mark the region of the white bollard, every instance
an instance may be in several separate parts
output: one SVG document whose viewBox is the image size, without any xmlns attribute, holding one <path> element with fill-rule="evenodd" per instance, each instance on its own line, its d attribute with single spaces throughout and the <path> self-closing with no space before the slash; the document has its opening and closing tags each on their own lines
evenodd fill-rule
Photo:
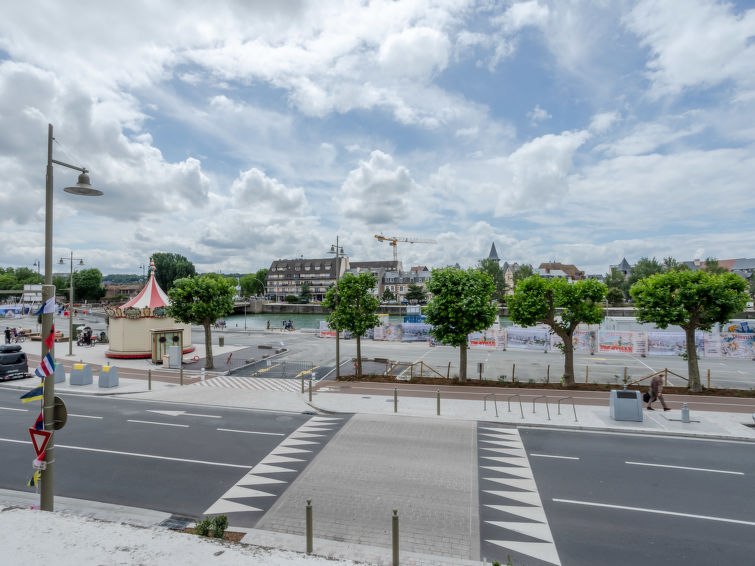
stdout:
<svg viewBox="0 0 755 566">
<path fill-rule="evenodd" d="M 687 403 L 683 403 L 683 405 L 681 411 L 681 422 L 686 423 L 690 423 L 690 418 L 689 409 Z"/>
<path fill-rule="evenodd" d="M 201 369 L 200 379 L 201 377 L 201 382 L 204 382 L 205 380 L 205 369 L 203 366 Z"/>
</svg>

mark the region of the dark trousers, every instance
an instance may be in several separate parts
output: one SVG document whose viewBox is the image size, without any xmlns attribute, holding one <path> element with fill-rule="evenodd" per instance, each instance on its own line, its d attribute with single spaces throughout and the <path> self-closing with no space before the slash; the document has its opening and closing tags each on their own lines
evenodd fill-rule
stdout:
<svg viewBox="0 0 755 566">
<path fill-rule="evenodd" d="M 661 402 L 662 407 L 666 410 L 667 406 L 663 397 L 662 393 L 657 394 L 651 390 L 650 393 L 650 399 L 648 402 L 648 407 L 650 407 L 653 402 L 657 400 Z"/>
</svg>

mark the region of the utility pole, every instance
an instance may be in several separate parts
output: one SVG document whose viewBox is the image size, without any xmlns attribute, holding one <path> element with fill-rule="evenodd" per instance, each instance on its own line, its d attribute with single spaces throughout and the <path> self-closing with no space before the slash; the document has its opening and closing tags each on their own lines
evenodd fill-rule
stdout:
<svg viewBox="0 0 755 566">
<path fill-rule="evenodd" d="M 338 282 L 340 277 L 340 259 L 343 255 L 343 248 L 339 246 L 339 238 L 337 234 L 335 247 L 332 244 L 329 253 L 335 254 L 336 262 L 336 280 L 335 284 L 336 292 L 336 306 L 338 306 L 339 302 Z M 339 348 L 340 332 L 340 328 L 336 328 L 336 376 L 337 380 L 340 379 L 340 352 Z"/>
<path fill-rule="evenodd" d="M 73 326 L 73 311 L 74 297 L 73 266 L 74 260 L 79 260 L 79 267 L 84 265 L 83 259 L 73 257 L 73 250 L 70 253 L 70 273 L 69 284 L 70 288 L 69 305 L 69 348 L 68 357 L 72 356 Z M 66 258 L 59 258 L 59 264 L 63 265 Z"/>
</svg>

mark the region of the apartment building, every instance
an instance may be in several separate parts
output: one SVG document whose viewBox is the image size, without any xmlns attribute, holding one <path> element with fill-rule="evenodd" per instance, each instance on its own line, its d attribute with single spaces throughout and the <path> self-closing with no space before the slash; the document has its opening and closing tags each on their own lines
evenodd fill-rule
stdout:
<svg viewBox="0 0 755 566">
<path fill-rule="evenodd" d="M 286 296 L 292 295 L 298 297 L 301 293 L 302 284 L 308 283 L 312 294 L 312 300 L 318 302 L 323 300 L 329 287 L 349 269 L 349 257 L 342 257 L 337 259 L 333 257 L 320 259 L 281 259 L 273 261 L 266 276 L 266 294 L 269 299 L 278 302 L 284 302 Z"/>
</svg>

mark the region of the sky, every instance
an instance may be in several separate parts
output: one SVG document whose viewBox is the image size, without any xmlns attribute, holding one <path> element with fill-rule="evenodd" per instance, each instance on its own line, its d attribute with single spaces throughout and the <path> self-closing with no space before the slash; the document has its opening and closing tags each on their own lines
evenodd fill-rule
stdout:
<svg viewBox="0 0 755 566">
<path fill-rule="evenodd" d="M 4 2 L 0 35 L 0 266 L 29 266 L 44 259 L 45 181 L 48 123 L 54 125 L 53 159 L 88 168 L 101 198 L 75 196 L 61 191 L 76 182 L 78 172 L 54 166 L 54 262 L 70 253 L 106 273 L 137 273 L 156 251 L 184 254 L 201 271 L 250 273 L 280 258 L 325 258 L 336 238 L 353 261 L 390 260 L 393 249 L 374 234 L 436 241 L 397 245 L 403 265 L 473 267 L 495 244 L 501 260 L 537 265 L 549 261 L 572 263 L 589 273 L 604 273 L 625 256 L 632 264 L 642 256 L 681 259 L 755 257 L 755 9 L 751 2 L 579 0 L 254 1 L 62 2 Z"/>
</svg>

